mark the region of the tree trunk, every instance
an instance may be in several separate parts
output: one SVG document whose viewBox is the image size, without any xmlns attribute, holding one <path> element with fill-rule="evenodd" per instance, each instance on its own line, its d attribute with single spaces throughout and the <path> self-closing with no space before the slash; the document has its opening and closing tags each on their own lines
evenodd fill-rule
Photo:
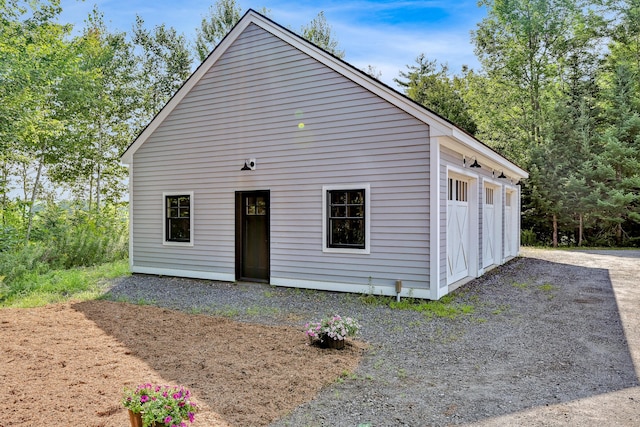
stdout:
<svg viewBox="0 0 640 427">
<path fill-rule="evenodd" d="M 556 248 L 558 247 L 558 230 L 557 215 L 553 213 L 553 220 L 552 218 L 553 226 L 553 237 L 552 235 L 553 243 L 553 247 Z"/>
<path fill-rule="evenodd" d="M 622 246 L 623 231 L 622 224 L 623 223 L 619 223 L 616 228 L 616 242 L 618 246 Z"/>
<path fill-rule="evenodd" d="M 578 241 L 578 246 L 580 246 L 582 245 L 583 237 L 583 215 L 581 214 L 579 214 L 579 222 Z"/>
<path fill-rule="evenodd" d="M 25 243 L 29 242 L 32 226 L 34 207 L 38 191 L 39 184 L 44 162 L 42 157 L 39 162 L 37 173 L 33 187 L 29 209 L 28 216 L 28 223 L 27 230 L 25 238 Z"/>
</svg>

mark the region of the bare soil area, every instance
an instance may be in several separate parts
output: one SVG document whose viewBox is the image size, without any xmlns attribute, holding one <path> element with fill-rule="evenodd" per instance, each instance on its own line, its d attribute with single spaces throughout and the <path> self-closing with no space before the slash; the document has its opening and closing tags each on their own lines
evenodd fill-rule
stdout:
<svg viewBox="0 0 640 427">
<path fill-rule="evenodd" d="M 344 350 L 322 349 L 309 345 L 303 332 L 295 328 L 239 323 L 224 318 L 190 314 L 155 307 L 105 301 L 92 301 L 55 305 L 31 309 L 0 309 L 0 426 L 128 426 L 127 411 L 119 404 L 123 388 L 147 382 L 184 385 L 192 391 L 200 407 L 194 426 L 257 426 L 266 425 L 314 397 L 320 389 L 356 367 L 363 353 L 364 345 L 350 340 Z"/>
</svg>

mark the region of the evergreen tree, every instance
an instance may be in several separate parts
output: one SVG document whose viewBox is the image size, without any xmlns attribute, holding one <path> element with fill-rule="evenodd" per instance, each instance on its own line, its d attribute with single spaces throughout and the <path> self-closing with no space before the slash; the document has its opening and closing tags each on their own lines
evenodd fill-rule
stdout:
<svg viewBox="0 0 640 427">
<path fill-rule="evenodd" d="M 400 77 L 393 80 L 401 86 L 408 97 L 421 104 L 465 130 L 472 135 L 476 133 L 477 127 L 469 112 L 469 108 L 460 93 L 463 79 L 449 77 L 449 71 L 447 65 L 442 65 L 438 68 L 436 61 L 427 59 L 423 53 L 416 58 L 417 65 L 407 66 L 408 72 L 400 72 Z"/>
</svg>

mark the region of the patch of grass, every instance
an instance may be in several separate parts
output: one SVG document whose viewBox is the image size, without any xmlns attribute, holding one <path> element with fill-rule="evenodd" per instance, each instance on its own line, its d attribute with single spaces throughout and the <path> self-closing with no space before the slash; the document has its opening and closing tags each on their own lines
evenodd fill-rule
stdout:
<svg viewBox="0 0 640 427">
<path fill-rule="evenodd" d="M 91 267 L 80 267 L 63 270 L 53 270 L 42 273 L 34 272 L 28 273 L 9 286 L 0 284 L 0 307 L 16 307 L 25 308 L 42 306 L 52 303 L 57 303 L 72 300 L 84 301 L 100 298 L 104 292 L 107 280 L 123 276 L 129 275 L 129 269 L 128 260 L 122 260 Z"/>
<path fill-rule="evenodd" d="M 449 294 L 436 301 L 426 301 L 409 298 L 405 298 L 398 302 L 394 301 L 389 302 L 389 306 L 394 309 L 419 311 L 428 317 L 439 317 L 443 318 L 454 319 L 462 315 L 467 315 L 472 314 L 475 310 L 475 306 L 471 304 L 461 303 L 456 302 L 456 295 Z"/>
<path fill-rule="evenodd" d="M 355 373 L 347 371 L 348 370 L 343 370 L 337 380 L 338 383 L 344 383 L 345 380 L 356 380 L 359 378 L 358 377 Z"/>
<path fill-rule="evenodd" d="M 554 285 L 549 283 L 545 283 L 541 285 L 540 284 L 539 289 L 542 291 L 548 293 L 552 292 L 558 289 L 557 286 Z"/>
<path fill-rule="evenodd" d="M 499 306 L 495 308 L 492 312 L 492 314 L 497 315 L 503 314 L 504 313 L 510 309 L 510 306 L 507 304 L 500 304 Z"/>
<path fill-rule="evenodd" d="M 276 295 L 274 291 L 270 290 L 265 290 L 263 293 L 264 297 L 268 298 L 272 298 Z"/>
<path fill-rule="evenodd" d="M 512 285 L 513 287 L 524 290 L 528 288 L 529 286 L 529 284 L 527 283 L 522 283 L 514 282 Z"/>
<path fill-rule="evenodd" d="M 234 318 L 238 316 L 239 312 L 238 308 L 226 306 L 225 307 L 212 309 L 211 312 L 213 315 L 230 318 Z"/>
<path fill-rule="evenodd" d="M 198 315 L 203 313 L 203 309 L 200 307 L 193 307 L 188 310 L 188 312 L 189 314 Z"/>
</svg>

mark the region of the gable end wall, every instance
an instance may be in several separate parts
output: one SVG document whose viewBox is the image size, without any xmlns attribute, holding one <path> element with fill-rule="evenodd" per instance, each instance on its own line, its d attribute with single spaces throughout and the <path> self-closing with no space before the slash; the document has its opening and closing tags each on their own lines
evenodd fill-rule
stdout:
<svg viewBox="0 0 640 427">
<path fill-rule="evenodd" d="M 164 269 L 195 273 L 208 278 L 233 278 L 235 273 L 235 213 L 234 196 L 236 191 L 269 190 L 271 199 L 270 241 L 272 282 L 293 285 L 307 281 L 349 286 L 393 288 L 396 279 L 403 279 L 404 291 L 429 288 L 429 127 L 425 124 L 251 23 L 133 156 L 133 271 Z M 322 252 L 322 185 L 368 183 L 371 189 L 371 254 L 336 254 Z M 190 247 L 170 247 L 162 244 L 162 192 L 194 191 L 194 245 Z M 239 171 L 247 158 L 257 158 L 256 171 Z"/>
</svg>

